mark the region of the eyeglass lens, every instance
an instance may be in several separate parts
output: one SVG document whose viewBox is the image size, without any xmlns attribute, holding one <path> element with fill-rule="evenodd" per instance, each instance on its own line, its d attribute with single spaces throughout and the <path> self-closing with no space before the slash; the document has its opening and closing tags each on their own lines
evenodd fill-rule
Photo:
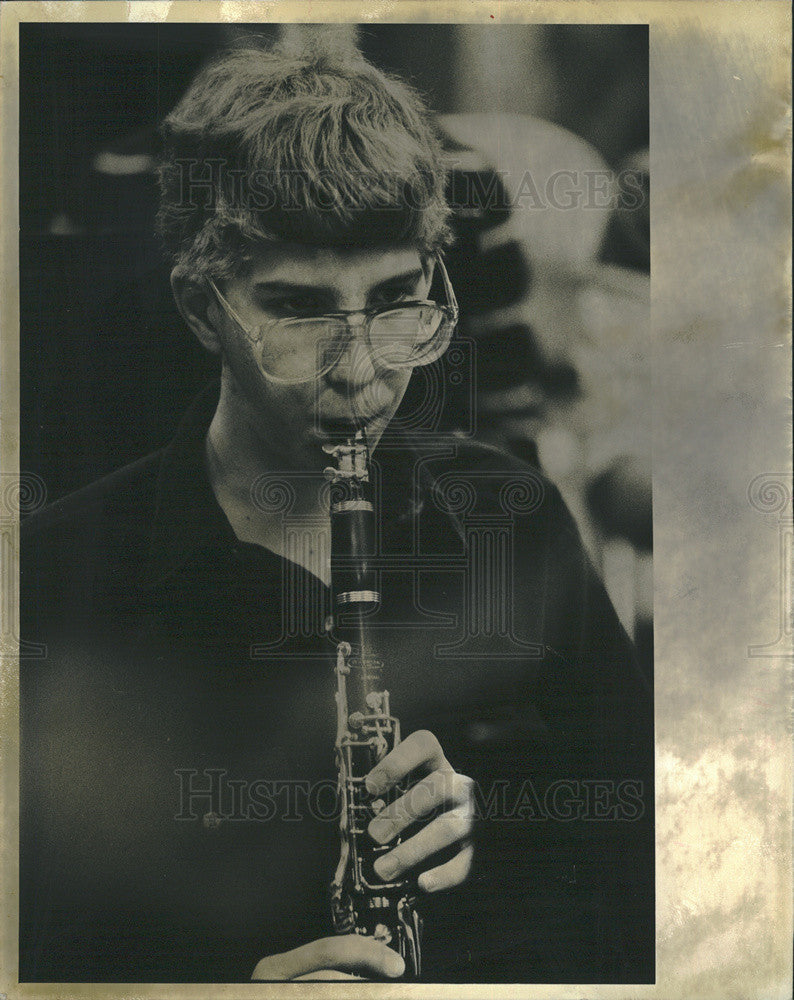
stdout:
<svg viewBox="0 0 794 1000">
<path fill-rule="evenodd" d="M 338 362 L 350 338 L 357 331 L 344 319 L 333 316 L 282 320 L 275 326 L 263 327 L 258 337 L 263 367 L 277 378 L 295 381 L 325 373 Z M 386 367 L 412 367 L 429 363 L 442 354 L 453 327 L 444 310 L 432 304 L 396 308 L 376 315 L 369 322 L 369 346 L 374 364 Z"/>
</svg>

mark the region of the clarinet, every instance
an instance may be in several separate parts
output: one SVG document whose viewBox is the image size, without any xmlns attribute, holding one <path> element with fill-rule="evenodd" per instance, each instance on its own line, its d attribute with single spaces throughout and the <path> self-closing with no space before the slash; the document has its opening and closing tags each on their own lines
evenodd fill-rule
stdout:
<svg viewBox="0 0 794 1000">
<path fill-rule="evenodd" d="M 336 644 L 336 702 L 337 730 L 335 748 L 340 806 L 340 859 L 330 887 L 331 912 L 335 933 L 369 935 L 393 948 L 404 958 L 407 977 L 419 977 L 421 918 L 414 908 L 415 884 L 406 880 L 383 882 L 372 868 L 378 856 L 393 847 L 377 845 L 367 833 L 368 821 L 388 804 L 384 798 L 372 801 L 363 781 L 370 770 L 400 742 L 400 721 L 390 713 L 389 692 L 384 688 L 382 662 L 371 655 L 365 617 L 381 603 L 376 572 L 370 561 L 375 552 L 375 511 L 369 479 L 369 454 L 364 431 L 360 430 L 343 445 L 324 445 L 324 450 L 336 459 L 337 467 L 324 470 L 330 485 L 332 612 L 328 625 Z M 396 789 L 388 799 L 397 797 L 404 789 Z"/>
</svg>

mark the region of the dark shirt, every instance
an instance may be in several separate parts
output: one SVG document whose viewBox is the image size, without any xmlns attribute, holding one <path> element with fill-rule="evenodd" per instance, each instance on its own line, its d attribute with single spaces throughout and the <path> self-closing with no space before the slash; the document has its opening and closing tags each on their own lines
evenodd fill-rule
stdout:
<svg viewBox="0 0 794 1000">
<path fill-rule="evenodd" d="M 295 563 L 237 539 L 211 490 L 204 465 L 204 437 L 217 401 L 217 386 L 198 397 L 170 446 L 37 513 L 23 525 L 21 635 L 40 651 L 21 660 L 21 824 L 20 981 L 246 981 L 260 958 L 332 933 L 326 890 L 340 852 L 335 814 L 333 644 L 322 628 L 330 602 L 326 586 Z M 477 781 L 476 862 L 463 888 L 423 899 L 425 980 L 445 982 L 653 982 L 653 716 L 649 681 L 642 673 L 557 491 L 536 470 L 488 447 L 455 438 L 411 442 L 399 433 L 379 444 L 372 470 L 380 517 L 381 608 L 371 622 L 374 651 L 384 661 L 391 703 L 405 734 L 420 728 L 434 731 L 454 767 Z M 258 484 L 258 501 L 281 513 L 290 532 L 289 487 L 276 477 Z"/>
</svg>

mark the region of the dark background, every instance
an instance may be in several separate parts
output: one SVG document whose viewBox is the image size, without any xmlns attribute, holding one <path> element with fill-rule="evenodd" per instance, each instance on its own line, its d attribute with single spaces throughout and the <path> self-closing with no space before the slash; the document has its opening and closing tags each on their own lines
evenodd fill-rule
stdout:
<svg viewBox="0 0 794 1000">
<path fill-rule="evenodd" d="M 288 31 L 319 30 L 300 26 L 255 25 L 26 23 L 20 26 L 20 76 L 21 468 L 43 477 L 50 501 L 167 442 L 186 404 L 215 369 L 176 314 L 153 226 L 157 192 L 152 168 L 158 151 L 156 123 L 176 103 L 192 76 L 210 54 L 249 30 L 271 38 Z M 595 145 L 611 166 L 648 142 L 647 28 L 614 26 L 403 25 L 347 26 L 364 53 L 378 65 L 407 77 L 439 113 L 491 110 L 534 114 L 568 127 Z"/>
<path fill-rule="evenodd" d="M 234 26 L 178 24 L 25 24 L 20 27 L 20 144 L 21 468 L 42 478 L 51 501 L 166 443 L 191 398 L 216 369 L 217 362 L 203 353 L 175 310 L 168 282 L 168 270 L 153 232 L 156 195 L 157 123 L 173 106 L 206 57 L 248 30 L 273 38 L 303 26 Z M 374 63 L 410 79 L 437 113 L 504 112 L 532 115 L 562 125 L 592 144 L 614 169 L 648 145 L 648 32 L 646 27 L 459 25 L 364 25 L 356 29 L 356 43 Z M 634 629 L 648 677 L 652 670 L 652 633 L 649 620 Z"/>
</svg>

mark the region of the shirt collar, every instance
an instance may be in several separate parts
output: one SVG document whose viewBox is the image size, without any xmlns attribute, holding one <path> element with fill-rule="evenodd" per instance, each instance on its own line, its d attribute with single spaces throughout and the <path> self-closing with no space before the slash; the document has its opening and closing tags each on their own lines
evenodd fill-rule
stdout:
<svg viewBox="0 0 794 1000">
<path fill-rule="evenodd" d="M 202 550 L 228 550 L 241 545 L 214 495 L 205 466 L 205 438 L 219 400 L 220 380 L 213 380 L 196 397 L 184 415 L 171 442 L 161 453 L 149 550 L 141 569 L 140 582 L 145 588 L 154 586 L 175 572 L 195 553 Z M 389 509 L 383 513 L 383 535 L 402 529 L 422 508 L 423 498 L 434 484 L 421 459 L 427 448 L 403 430 L 390 428 L 382 452 L 375 453 L 383 459 L 383 496 L 389 498 Z M 414 483 L 414 470 L 419 470 L 419 481 Z"/>
<path fill-rule="evenodd" d="M 212 380 L 196 397 L 184 415 L 171 442 L 161 453 L 149 550 L 140 581 L 146 586 L 153 586 L 176 570 L 197 550 L 214 545 L 232 546 L 235 540 L 234 532 L 214 496 L 205 467 L 205 437 L 218 403 L 220 387 L 218 380 Z"/>
</svg>

